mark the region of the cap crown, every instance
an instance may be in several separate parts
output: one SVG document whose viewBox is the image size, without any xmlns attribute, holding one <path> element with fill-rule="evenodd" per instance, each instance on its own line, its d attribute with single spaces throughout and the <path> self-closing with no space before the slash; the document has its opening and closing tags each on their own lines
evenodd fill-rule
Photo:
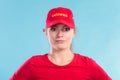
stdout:
<svg viewBox="0 0 120 80">
<path fill-rule="evenodd" d="M 54 8 L 49 11 L 47 16 L 46 23 L 46 28 L 48 28 L 56 24 L 61 23 L 66 25 L 71 28 L 74 28 L 75 27 L 73 17 L 72 11 L 70 9 L 61 7 L 57 7 L 59 8 Z"/>
</svg>

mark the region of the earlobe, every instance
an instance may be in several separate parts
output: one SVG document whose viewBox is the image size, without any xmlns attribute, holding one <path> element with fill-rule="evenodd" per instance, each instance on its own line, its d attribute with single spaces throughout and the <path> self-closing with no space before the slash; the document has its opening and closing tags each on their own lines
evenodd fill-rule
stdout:
<svg viewBox="0 0 120 80">
<path fill-rule="evenodd" d="M 45 32 L 45 29 L 43 29 L 43 32 Z"/>
<path fill-rule="evenodd" d="M 74 31 L 73 35 L 73 39 L 75 37 L 76 33 Z"/>
<path fill-rule="evenodd" d="M 46 38 L 48 36 L 46 27 L 44 30 L 43 28 L 43 32 L 45 32 L 45 33 Z"/>
<path fill-rule="evenodd" d="M 73 34 L 73 39 L 75 36 L 75 34 Z"/>
</svg>

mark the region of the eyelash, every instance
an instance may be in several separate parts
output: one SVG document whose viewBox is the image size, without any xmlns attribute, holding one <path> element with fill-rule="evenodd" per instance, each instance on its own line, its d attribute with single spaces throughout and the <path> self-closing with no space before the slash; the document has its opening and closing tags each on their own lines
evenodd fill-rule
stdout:
<svg viewBox="0 0 120 80">
<path fill-rule="evenodd" d="M 54 27 L 53 27 L 49 30 L 54 31 L 57 29 Z"/>
<path fill-rule="evenodd" d="M 63 28 L 66 30 L 64 31 L 69 31 L 71 29 L 67 27 Z"/>
<path fill-rule="evenodd" d="M 69 31 L 71 29 L 67 27 L 64 27 L 62 31 L 65 32 Z M 55 27 L 53 27 L 49 30 L 54 31 L 56 31 L 57 28 Z"/>
</svg>

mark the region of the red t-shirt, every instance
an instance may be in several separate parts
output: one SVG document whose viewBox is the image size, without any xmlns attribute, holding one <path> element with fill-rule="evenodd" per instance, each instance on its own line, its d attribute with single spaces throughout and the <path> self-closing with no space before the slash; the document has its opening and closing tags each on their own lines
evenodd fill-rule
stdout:
<svg viewBox="0 0 120 80">
<path fill-rule="evenodd" d="M 83 56 L 79 54 L 74 53 L 74 59 L 68 64 L 63 66 L 59 66 L 53 63 L 49 60 L 47 56 L 48 54 L 41 55 L 37 55 L 32 57 L 25 62 L 14 74 L 10 79 L 11 80 L 112 80 L 101 67 L 97 64 L 96 63 L 95 61 L 88 57 L 84 56 Z"/>
</svg>

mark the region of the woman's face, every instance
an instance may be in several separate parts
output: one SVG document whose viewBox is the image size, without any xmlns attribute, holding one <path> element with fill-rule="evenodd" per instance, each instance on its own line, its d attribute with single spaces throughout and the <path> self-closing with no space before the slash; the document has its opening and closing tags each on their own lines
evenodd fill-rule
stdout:
<svg viewBox="0 0 120 80">
<path fill-rule="evenodd" d="M 63 24 L 58 24 L 56 25 L 55 25 L 50 28 L 46 29 L 46 35 L 50 43 L 50 46 L 54 49 L 58 49 L 56 50 L 61 49 L 70 49 L 70 45 L 71 45 L 74 34 L 75 34 L 74 29 L 72 29 Z"/>
</svg>

